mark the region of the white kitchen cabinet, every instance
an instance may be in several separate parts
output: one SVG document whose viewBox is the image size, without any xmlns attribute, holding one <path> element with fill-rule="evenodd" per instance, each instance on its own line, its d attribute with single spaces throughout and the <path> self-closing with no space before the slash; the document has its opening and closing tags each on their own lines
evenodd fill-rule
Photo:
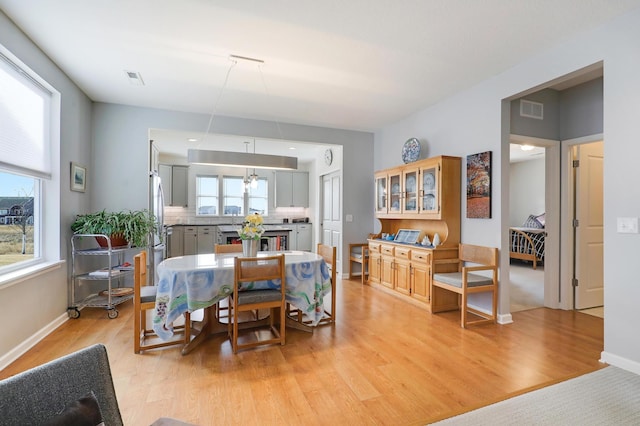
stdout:
<svg viewBox="0 0 640 426">
<path fill-rule="evenodd" d="M 292 250 L 308 251 L 312 251 L 312 224 L 307 223 L 291 224 L 290 226 L 292 230 L 290 234 L 290 244 L 289 249 Z"/>
<path fill-rule="evenodd" d="M 197 253 L 202 254 L 213 253 L 216 237 L 216 231 L 215 226 L 198 226 L 197 241 Z"/>
<path fill-rule="evenodd" d="M 182 256 L 184 253 L 184 234 L 182 226 L 173 226 L 171 234 L 168 238 L 169 238 L 169 250 L 168 257 L 173 257 Z"/>
<path fill-rule="evenodd" d="M 183 232 L 183 255 L 205 254 L 214 252 L 214 247 L 216 239 L 216 226 L 208 225 L 200 225 L 198 226 L 195 225 L 191 226 L 182 226 Z"/>
<path fill-rule="evenodd" d="M 183 226 L 183 255 L 192 255 L 197 254 L 198 246 L 197 239 L 198 241 L 198 230 L 196 226 Z"/>
<path fill-rule="evenodd" d="M 309 207 L 309 172 L 287 171 L 275 171 L 275 207 Z"/>
<path fill-rule="evenodd" d="M 159 164 L 158 171 L 163 186 L 165 206 L 174 206 L 187 207 L 188 203 L 188 166 Z"/>
</svg>

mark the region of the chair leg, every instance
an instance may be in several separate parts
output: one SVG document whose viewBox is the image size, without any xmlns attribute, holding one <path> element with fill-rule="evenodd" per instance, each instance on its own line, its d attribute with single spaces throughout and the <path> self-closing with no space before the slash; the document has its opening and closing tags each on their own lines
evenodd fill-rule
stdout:
<svg viewBox="0 0 640 426">
<path fill-rule="evenodd" d="M 281 345 L 285 345 L 285 326 L 286 328 L 285 319 L 285 313 L 284 309 L 280 309 L 280 335 Z"/>
<path fill-rule="evenodd" d="M 138 306 L 137 307 L 134 301 L 134 328 L 133 332 L 134 336 L 133 335 L 134 347 L 134 353 L 139 354 L 140 352 L 140 343 L 141 335 L 140 337 L 141 324 L 141 320 L 140 316 L 141 313 Z"/>
<path fill-rule="evenodd" d="M 468 294 L 464 293 L 461 296 L 461 302 L 460 306 L 461 312 L 461 326 L 462 328 L 466 328 L 467 316 L 467 295 Z"/>
</svg>

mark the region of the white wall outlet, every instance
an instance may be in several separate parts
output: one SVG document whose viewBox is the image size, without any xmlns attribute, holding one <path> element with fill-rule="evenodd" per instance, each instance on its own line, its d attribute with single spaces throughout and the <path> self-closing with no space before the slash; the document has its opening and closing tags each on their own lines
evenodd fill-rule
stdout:
<svg viewBox="0 0 640 426">
<path fill-rule="evenodd" d="M 617 233 L 638 233 L 638 217 L 617 217 Z"/>
<path fill-rule="evenodd" d="M 351 214 L 347 214 L 346 217 L 346 222 L 353 222 L 353 215 Z"/>
</svg>

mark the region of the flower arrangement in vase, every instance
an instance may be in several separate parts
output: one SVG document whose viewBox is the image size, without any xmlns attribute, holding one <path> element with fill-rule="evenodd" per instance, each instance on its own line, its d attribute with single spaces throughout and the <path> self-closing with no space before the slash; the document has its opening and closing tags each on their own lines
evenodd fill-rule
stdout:
<svg viewBox="0 0 640 426">
<path fill-rule="evenodd" d="M 263 223 L 263 218 L 259 213 L 255 213 L 246 216 L 241 228 L 237 230 L 239 236 L 242 241 L 243 249 L 243 255 L 246 257 L 255 257 L 257 254 L 258 244 L 262 235 L 265 231 Z"/>
<path fill-rule="evenodd" d="M 240 239 L 245 240 L 259 240 L 262 235 L 265 231 L 263 224 L 263 217 L 259 213 L 255 213 L 246 216 L 243 223 L 241 228 L 237 230 Z"/>
</svg>

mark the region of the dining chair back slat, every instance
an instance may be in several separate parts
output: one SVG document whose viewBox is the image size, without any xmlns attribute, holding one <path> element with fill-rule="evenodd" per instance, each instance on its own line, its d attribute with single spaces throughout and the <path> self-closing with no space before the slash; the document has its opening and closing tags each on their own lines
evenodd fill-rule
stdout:
<svg viewBox="0 0 640 426">
<path fill-rule="evenodd" d="M 234 353 L 241 349 L 276 343 L 285 344 L 285 268 L 284 253 L 272 256 L 260 257 L 235 257 L 234 262 L 234 288 L 230 296 L 229 307 L 230 311 L 228 327 L 228 331 Z M 243 312 L 260 310 L 269 308 L 270 312 L 268 323 L 269 338 L 260 339 L 258 334 L 251 329 L 242 336 L 246 341 L 241 343 L 239 333 L 239 326 L 240 314 Z M 270 281 L 269 289 L 251 290 L 256 282 Z M 279 328 L 276 324 L 275 318 L 277 313 L 279 318 Z"/>
</svg>

